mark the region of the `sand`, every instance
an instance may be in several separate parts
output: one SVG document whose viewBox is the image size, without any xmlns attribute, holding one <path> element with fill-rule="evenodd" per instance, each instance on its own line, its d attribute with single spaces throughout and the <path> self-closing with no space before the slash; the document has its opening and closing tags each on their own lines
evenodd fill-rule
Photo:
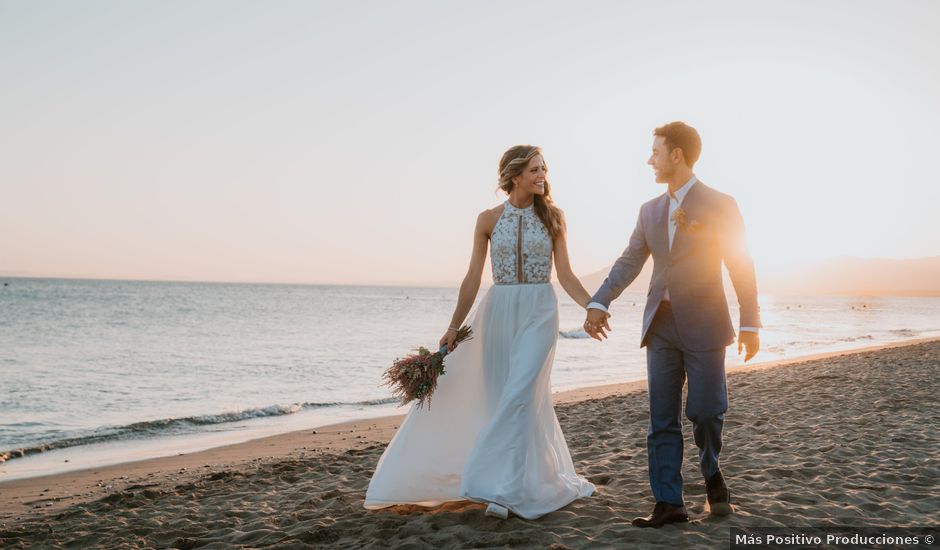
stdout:
<svg viewBox="0 0 940 550">
<path fill-rule="evenodd" d="M 598 486 L 598 493 L 535 521 L 487 518 L 481 504 L 451 503 L 434 509 L 406 506 L 366 512 L 361 505 L 373 468 L 402 417 L 389 417 L 290 433 L 201 452 L 0 483 L 0 547 L 71 546 L 212 548 L 277 546 L 282 547 L 412 548 L 487 547 L 580 548 L 666 545 L 699 548 L 727 547 L 729 527 L 835 525 L 868 526 L 939 526 L 940 510 L 940 381 L 940 338 L 737 369 L 729 374 L 730 409 L 726 421 L 722 466 L 738 511 L 728 518 L 710 518 L 704 512 L 704 488 L 686 420 L 686 500 L 693 521 L 656 530 L 633 528 L 630 519 L 647 513 L 652 505 L 647 479 L 645 442 L 647 415 L 645 382 L 590 388 L 556 395 L 556 409 L 578 470 Z"/>
</svg>

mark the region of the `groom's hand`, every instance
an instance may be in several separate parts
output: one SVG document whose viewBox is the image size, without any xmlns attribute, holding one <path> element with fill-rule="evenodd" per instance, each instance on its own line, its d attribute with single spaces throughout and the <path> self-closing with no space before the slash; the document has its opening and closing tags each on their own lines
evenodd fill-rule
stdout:
<svg viewBox="0 0 940 550">
<path fill-rule="evenodd" d="M 739 331 L 738 344 L 738 354 L 740 355 L 742 351 L 742 347 L 746 348 L 745 363 L 754 357 L 758 352 L 760 348 L 760 340 L 758 332 L 746 331 Z"/>
<path fill-rule="evenodd" d="M 601 341 L 607 337 L 605 330 L 610 331 L 612 330 L 609 325 L 607 320 L 609 316 L 607 312 L 594 308 L 588 308 L 586 320 L 583 326 L 584 330 L 593 338 Z"/>
</svg>

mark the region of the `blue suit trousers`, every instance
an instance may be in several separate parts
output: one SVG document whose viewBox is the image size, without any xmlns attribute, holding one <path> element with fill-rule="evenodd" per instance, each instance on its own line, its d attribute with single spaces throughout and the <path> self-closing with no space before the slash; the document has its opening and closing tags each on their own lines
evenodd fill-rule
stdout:
<svg viewBox="0 0 940 550">
<path fill-rule="evenodd" d="M 694 441 L 699 450 L 700 469 L 706 480 L 719 471 L 719 455 L 721 450 L 724 415 L 728 407 L 728 401 L 725 371 L 725 348 L 703 351 L 690 351 L 682 345 L 669 302 L 661 302 L 650 327 L 647 345 L 647 362 L 650 417 L 647 437 L 649 477 L 651 489 L 656 501 L 678 506 L 684 505 L 682 469 L 684 443 L 681 423 L 682 389 L 687 376 L 688 380 L 688 394 L 685 411 L 693 426 Z"/>
</svg>

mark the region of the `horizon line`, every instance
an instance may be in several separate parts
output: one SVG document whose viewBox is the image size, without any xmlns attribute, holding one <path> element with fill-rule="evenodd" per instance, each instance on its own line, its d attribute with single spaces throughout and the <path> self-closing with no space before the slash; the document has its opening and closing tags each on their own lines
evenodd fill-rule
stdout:
<svg viewBox="0 0 940 550">
<path fill-rule="evenodd" d="M 328 281 L 317 282 L 305 281 L 251 280 L 235 280 L 186 278 L 116 277 L 77 275 L 51 275 L 9 270 L 0 270 L 0 279 L 39 279 L 62 280 L 112 281 L 123 282 L 165 282 L 169 283 L 271 285 L 320 286 L 353 286 L 459 288 L 460 284 L 459 279 L 454 281 L 382 281 L 350 282 Z M 805 260 L 796 264 L 816 264 L 834 260 L 849 259 L 875 261 L 889 261 L 896 262 L 919 261 L 940 258 L 939 254 L 910 258 L 893 258 L 840 255 L 814 260 Z M 600 272 L 610 268 L 610 264 L 603 267 L 578 275 L 579 279 L 596 275 Z M 481 284 L 488 285 L 492 284 L 492 279 L 484 274 Z"/>
<path fill-rule="evenodd" d="M 0 275 L 0 279 L 20 279 L 78 281 L 153 283 L 199 284 L 210 285 L 256 285 L 289 286 L 364 287 L 397 288 L 436 288 L 453 290 L 459 289 L 459 285 L 452 285 L 428 283 L 397 283 L 391 282 L 369 283 L 314 283 L 292 282 L 235 281 L 186 280 L 174 279 L 144 279 L 76 277 L 28 276 L 6 276 Z M 867 292 L 830 293 L 812 292 L 760 292 L 761 295 L 779 297 L 833 296 L 850 298 L 877 297 L 892 297 L 896 298 L 911 297 L 917 297 L 940 298 L 940 291 L 927 289 L 918 291 L 888 292 L 871 291 Z M 492 281 L 484 281 L 480 289 L 492 286 Z M 554 279 L 551 284 L 560 288 L 560 283 Z M 631 293 L 629 289 L 624 294 Z M 638 295 L 644 292 L 636 291 Z"/>
</svg>

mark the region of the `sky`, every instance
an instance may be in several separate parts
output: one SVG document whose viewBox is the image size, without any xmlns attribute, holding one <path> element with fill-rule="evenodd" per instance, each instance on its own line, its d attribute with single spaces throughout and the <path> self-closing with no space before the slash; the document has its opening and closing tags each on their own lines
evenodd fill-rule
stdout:
<svg viewBox="0 0 940 550">
<path fill-rule="evenodd" d="M 542 145 L 556 202 L 567 214 L 571 260 L 576 273 L 592 273 L 612 263 L 626 245 L 641 204 L 664 192 L 646 165 L 655 126 L 682 119 L 700 130 L 704 148 L 695 172 L 702 181 L 738 199 L 759 273 L 836 256 L 916 258 L 940 254 L 940 177 L 934 167 L 940 140 L 940 1 L 550 2 L 358 1 L 0 1 L 0 276 L 33 276 L 345 284 L 458 284 L 467 267 L 476 215 L 506 199 L 496 190 L 498 158 L 512 144 Z"/>
</svg>

